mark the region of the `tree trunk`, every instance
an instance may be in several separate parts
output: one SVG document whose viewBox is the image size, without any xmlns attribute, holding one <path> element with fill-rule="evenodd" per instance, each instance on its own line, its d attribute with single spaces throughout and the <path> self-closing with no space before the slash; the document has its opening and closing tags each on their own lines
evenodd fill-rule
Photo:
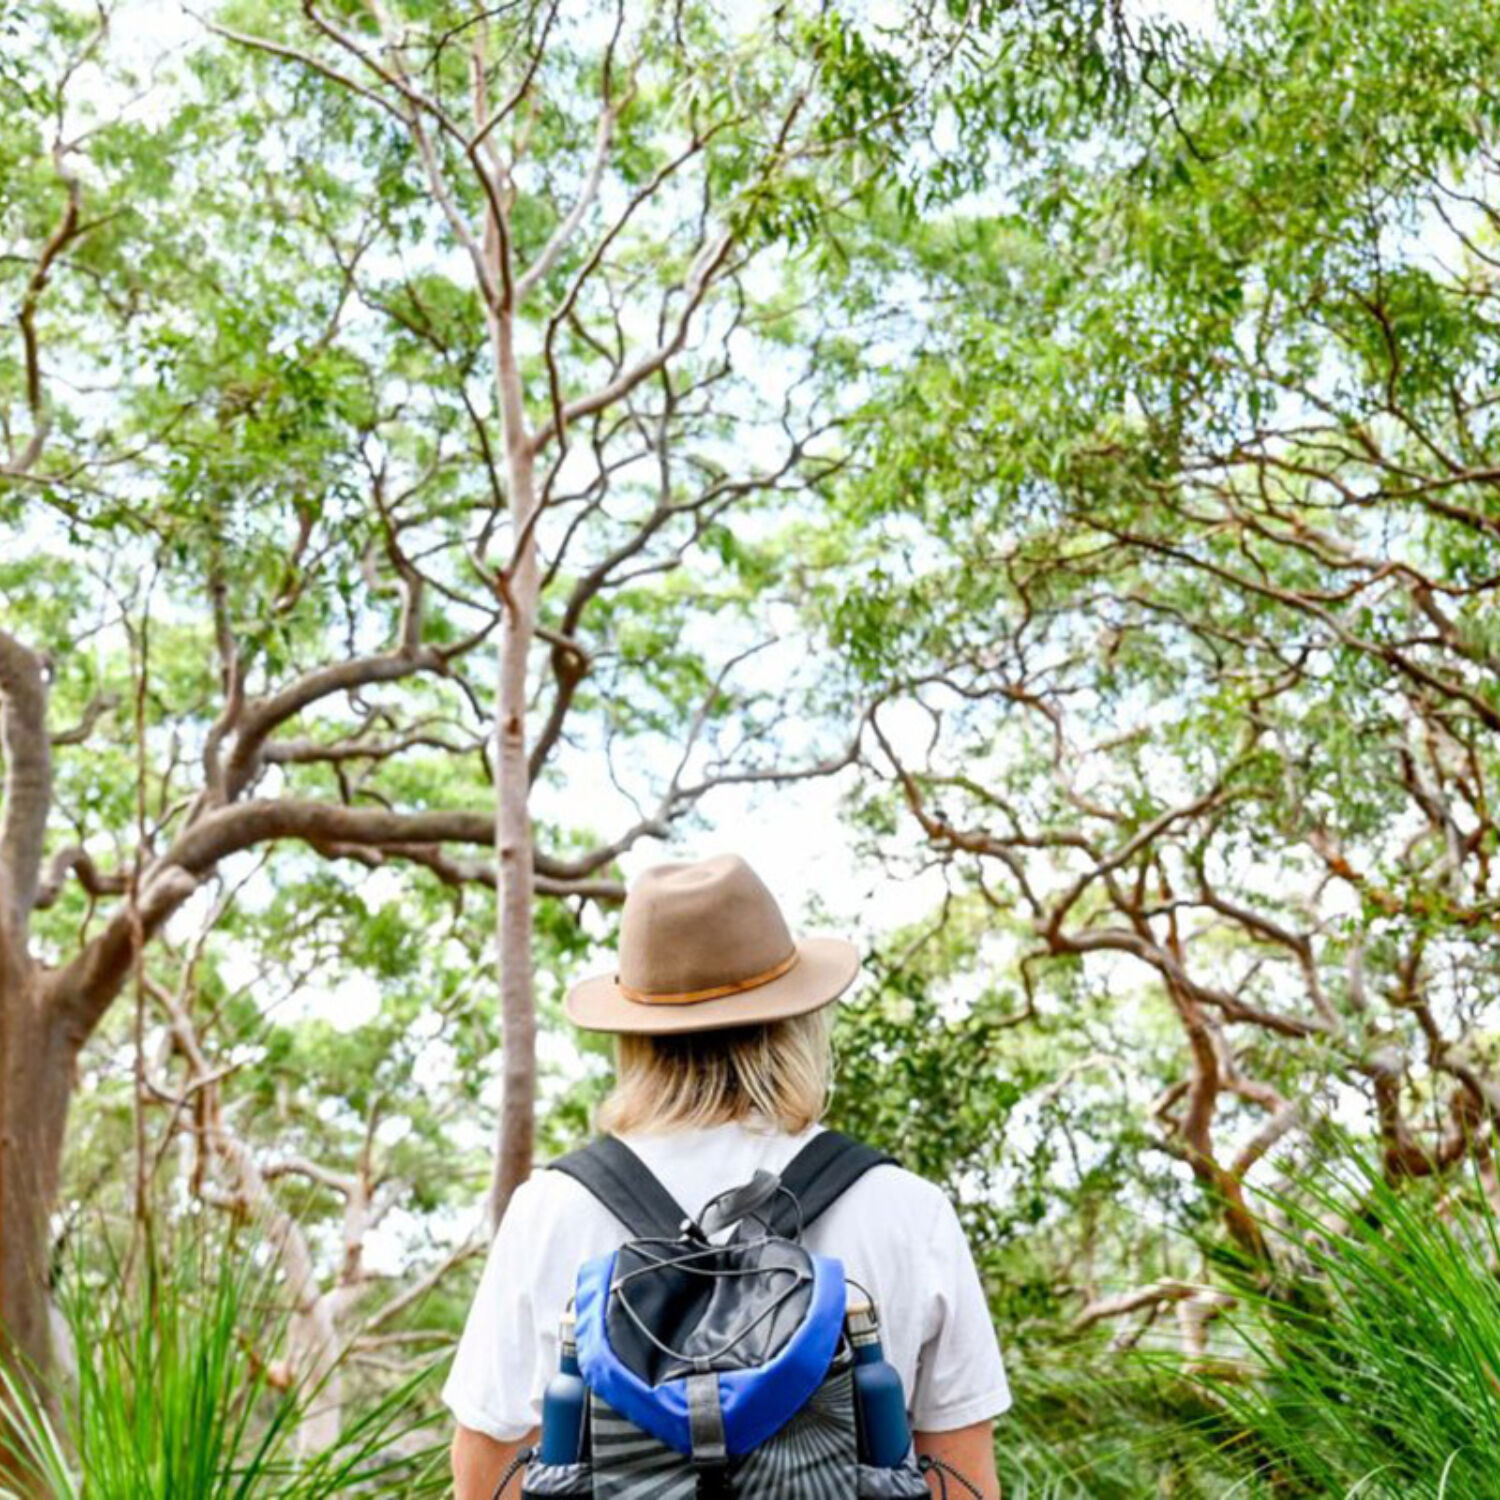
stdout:
<svg viewBox="0 0 1500 1500">
<path fill-rule="evenodd" d="M 51 1212 L 57 1196 L 68 1112 L 76 1066 L 76 1052 L 35 964 L 24 955 L 6 959 L 0 982 L 0 1306 L 6 1349 L 35 1379 L 46 1380 L 51 1370 L 50 1296 Z"/>
<path fill-rule="evenodd" d="M 299 1382 L 305 1404 L 297 1422 L 294 1448 L 301 1459 L 309 1460 L 332 1449 L 342 1437 L 344 1397 L 343 1372 L 339 1363 L 340 1341 L 329 1297 L 315 1294 L 307 1305 L 295 1308 L 288 1325 L 288 1361 L 293 1377 Z"/>
<path fill-rule="evenodd" d="M 536 1029 L 533 941 L 534 885 L 527 726 L 530 650 L 538 612 L 539 570 L 535 541 L 535 459 L 525 418 L 521 381 L 513 340 L 513 310 L 498 308 L 490 322 L 507 459 L 508 499 L 515 549 L 504 581 L 505 605 L 498 655 L 495 756 L 497 952 L 502 1023 L 502 1106 L 489 1206 L 490 1225 L 497 1226 L 514 1190 L 530 1174 L 535 1143 Z"/>
<path fill-rule="evenodd" d="M 29 949 L 29 922 L 37 895 L 51 792 L 51 751 L 47 728 L 47 675 L 43 658 L 0 630 L 0 732 L 4 753 L 4 803 L 0 834 L 0 1352 L 39 1383 L 51 1374 L 52 1348 L 49 1307 L 50 1218 L 57 1191 L 77 1051 L 74 1033 Z"/>
<path fill-rule="evenodd" d="M 538 571 L 535 549 L 527 539 L 512 578 L 499 648 L 496 729 L 496 773 L 497 945 L 502 1025 L 502 1106 L 490 1208 L 491 1224 L 497 1225 L 514 1190 L 531 1172 L 534 1139 L 536 1027 L 533 943 L 534 900 L 533 855 L 526 718 L 530 646 L 535 623 Z M 528 457 L 525 489 L 530 491 Z"/>
</svg>

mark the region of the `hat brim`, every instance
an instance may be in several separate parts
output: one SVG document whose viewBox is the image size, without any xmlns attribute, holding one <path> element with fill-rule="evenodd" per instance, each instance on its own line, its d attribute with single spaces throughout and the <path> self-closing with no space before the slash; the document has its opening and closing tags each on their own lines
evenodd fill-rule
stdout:
<svg viewBox="0 0 1500 1500">
<path fill-rule="evenodd" d="M 812 1012 L 834 1002 L 859 973 L 859 950 L 844 938 L 814 937 L 797 940 L 798 961 L 786 973 L 763 985 L 731 995 L 690 1003 L 654 1003 L 631 1000 L 620 992 L 613 972 L 589 977 L 574 985 L 565 996 L 564 1009 L 570 1020 L 584 1030 L 612 1033 L 673 1034 L 719 1030 L 786 1019 Z"/>
</svg>

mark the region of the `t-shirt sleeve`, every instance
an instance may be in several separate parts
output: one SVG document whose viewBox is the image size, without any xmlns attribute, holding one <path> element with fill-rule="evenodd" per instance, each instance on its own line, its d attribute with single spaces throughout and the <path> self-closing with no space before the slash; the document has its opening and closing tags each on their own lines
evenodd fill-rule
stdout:
<svg viewBox="0 0 1500 1500">
<path fill-rule="evenodd" d="M 990 1312 L 974 1261 L 955 1210 L 944 1195 L 937 1196 L 925 1267 L 929 1292 L 928 1307 L 912 1400 L 912 1422 L 917 1431 L 949 1431 L 994 1418 L 1011 1407 L 1011 1395 Z"/>
<path fill-rule="evenodd" d="M 546 1204 L 546 1186 L 534 1180 L 518 1187 L 497 1230 L 441 1397 L 459 1424 L 503 1442 L 515 1442 L 538 1424 L 545 1384 L 556 1364 L 558 1322 L 568 1296 L 568 1277 L 552 1275 Z"/>
</svg>

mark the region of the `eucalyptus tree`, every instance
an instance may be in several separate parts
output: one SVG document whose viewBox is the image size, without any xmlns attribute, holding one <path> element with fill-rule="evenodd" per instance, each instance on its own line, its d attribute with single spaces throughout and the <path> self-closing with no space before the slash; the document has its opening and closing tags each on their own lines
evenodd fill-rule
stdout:
<svg viewBox="0 0 1500 1500">
<path fill-rule="evenodd" d="M 504 1017 L 505 1122 L 493 1203 L 525 1173 L 532 1145 L 536 930 L 556 953 L 582 903 L 617 900 L 619 855 L 668 829 L 726 781 L 822 773 L 848 760 L 847 742 L 792 764 L 776 759 L 788 682 L 732 676 L 767 636 L 757 604 L 774 578 L 774 522 L 836 467 L 839 409 L 806 371 L 857 359 L 810 306 L 820 262 L 789 253 L 860 192 L 916 89 L 952 52 L 954 26 L 942 14 L 901 34 L 899 60 L 835 15 L 782 7 L 752 19 L 701 9 L 328 10 L 228 7 L 162 57 L 134 57 L 106 14 L 36 6 L 6 56 L 4 275 L 16 309 L 4 365 L 4 626 L 0 636 L 5 781 L 0 856 L 0 1315 L 17 1350 L 44 1367 L 52 1213 L 81 1050 L 123 994 L 130 993 L 136 1217 L 148 1218 L 151 1110 L 165 1101 L 163 1132 L 197 1140 L 210 1193 L 279 1195 L 296 1169 L 238 1155 L 221 1106 L 245 1059 L 206 1051 L 234 945 L 190 940 L 196 914 L 264 911 L 267 892 L 386 876 L 495 899 Z"/>
<path fill-rule="evenodd" d="M 1150 1089 L 1147 1139 L 1195 1180 L 1237 1254 L 1259 1267 L 1272 1258 L 1251 1190 L 1274 1152 L 1308 1150 L 1307 1126 L 1361 1113 L 1394 1180 L 1475 1162 L 1493 1188 L 1500 1063 L 1493 1045 L 1497 743 L 1500 679 L 1494 628 L 1500 533 L 1496 483 L 1496 287 L 1500 121 L 1488 80 L 1500 33 L 1494 8 L 1461 0 L 1370 7 L 1287 3 L 1227 7 L 1163 87 L 1143 89 L 1110 137 L 1043 151 L 1016 213 L 958 216 L 924 230 L 911 250 L 949 314 L 930 335 L 925 359 L 881 394 L 875 459 L 847 489 L 868 558 L 825 599 L 834 637 L 864 680 L 902 697 L 921 728 L 881 710 L 870 767 L 969 900 L 987 907 L 1022 1009 L 1063 1025 L 1080 976 L 1149 1028 L 1168 1017 L 1180 1036 L 1176 1062 Z M 1175 1288 L 1110 1306 L 1103 1286 L 1085 1311 L 1154 1314 Z"/>
<path fill-rule="evenodd" d="M 488 13 L 461 7 L 405 14 L 374 3 L 323 11 L 309 4 L 293 25 L 276 12 L 228 11 L 220 34 L 334 87 L 384 131 L 395 133 L 439 237 L 462 255 L 475 316 L 458 337 L 484 335 L 494 418 L 478 420 L 492 515 L 476 541 L 475 561 L 499 606 L 495 773 L 497 918 L 506 1077 L 491 1215 L 530 1170 L 535 1132 L 532 785 L 558 740 L 596 655 L 585 639 L 592 605 L 603 588 L 677 566 L 685 547 L 721 536 L 725 514 L 746 496 L 824 479 L 839 461 L 824 439 L 836 418 L 802 395 L 808 352 L 788 349 L 798 276 L 784 253 L 862 191 L 928 76 L 950 57 L 965 23 L 916 10 L 897 51 L 873 43 L 839 12 L 813 7 L 560 6 L 554 0 Z M 757 345 L 805 368 L 772 408 L 741 367 Z M 526 724 L 540 666 L 552 700 L 533 739 Z M 611 516 L 609 502 L 633 490 L 648 499 Z M 660 812 L 630 835 L 665 831 Z M 847 763 L 848 751 L 811 768 L 819 774 Z M 418 312 L 419 336 L 447 345 Z M 769 296 L 757 280 L 786 281 Z"/>
</svg>

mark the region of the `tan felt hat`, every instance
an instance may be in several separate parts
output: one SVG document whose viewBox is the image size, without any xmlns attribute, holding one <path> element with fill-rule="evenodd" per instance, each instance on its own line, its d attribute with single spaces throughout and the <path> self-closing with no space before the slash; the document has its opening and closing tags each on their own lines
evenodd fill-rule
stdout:
<svg viewBox="0 0 1500 1500">
<path fill-rule="evenodd" d="M 771 893 L 741 856 L 724 853 L 698 862 L 665 863 L 646 870 L 631 885 L 624 903 L 616 972 L 583 979 L 568 992 L 564 1006 L 570 1019 L 585 1030 L 660 1034 L 716 1030 L 789 1018 L 829 1005 L 853 981 L 860 964 L 855 945 L 840 938 L 793 938 Z"/>
</svg>

